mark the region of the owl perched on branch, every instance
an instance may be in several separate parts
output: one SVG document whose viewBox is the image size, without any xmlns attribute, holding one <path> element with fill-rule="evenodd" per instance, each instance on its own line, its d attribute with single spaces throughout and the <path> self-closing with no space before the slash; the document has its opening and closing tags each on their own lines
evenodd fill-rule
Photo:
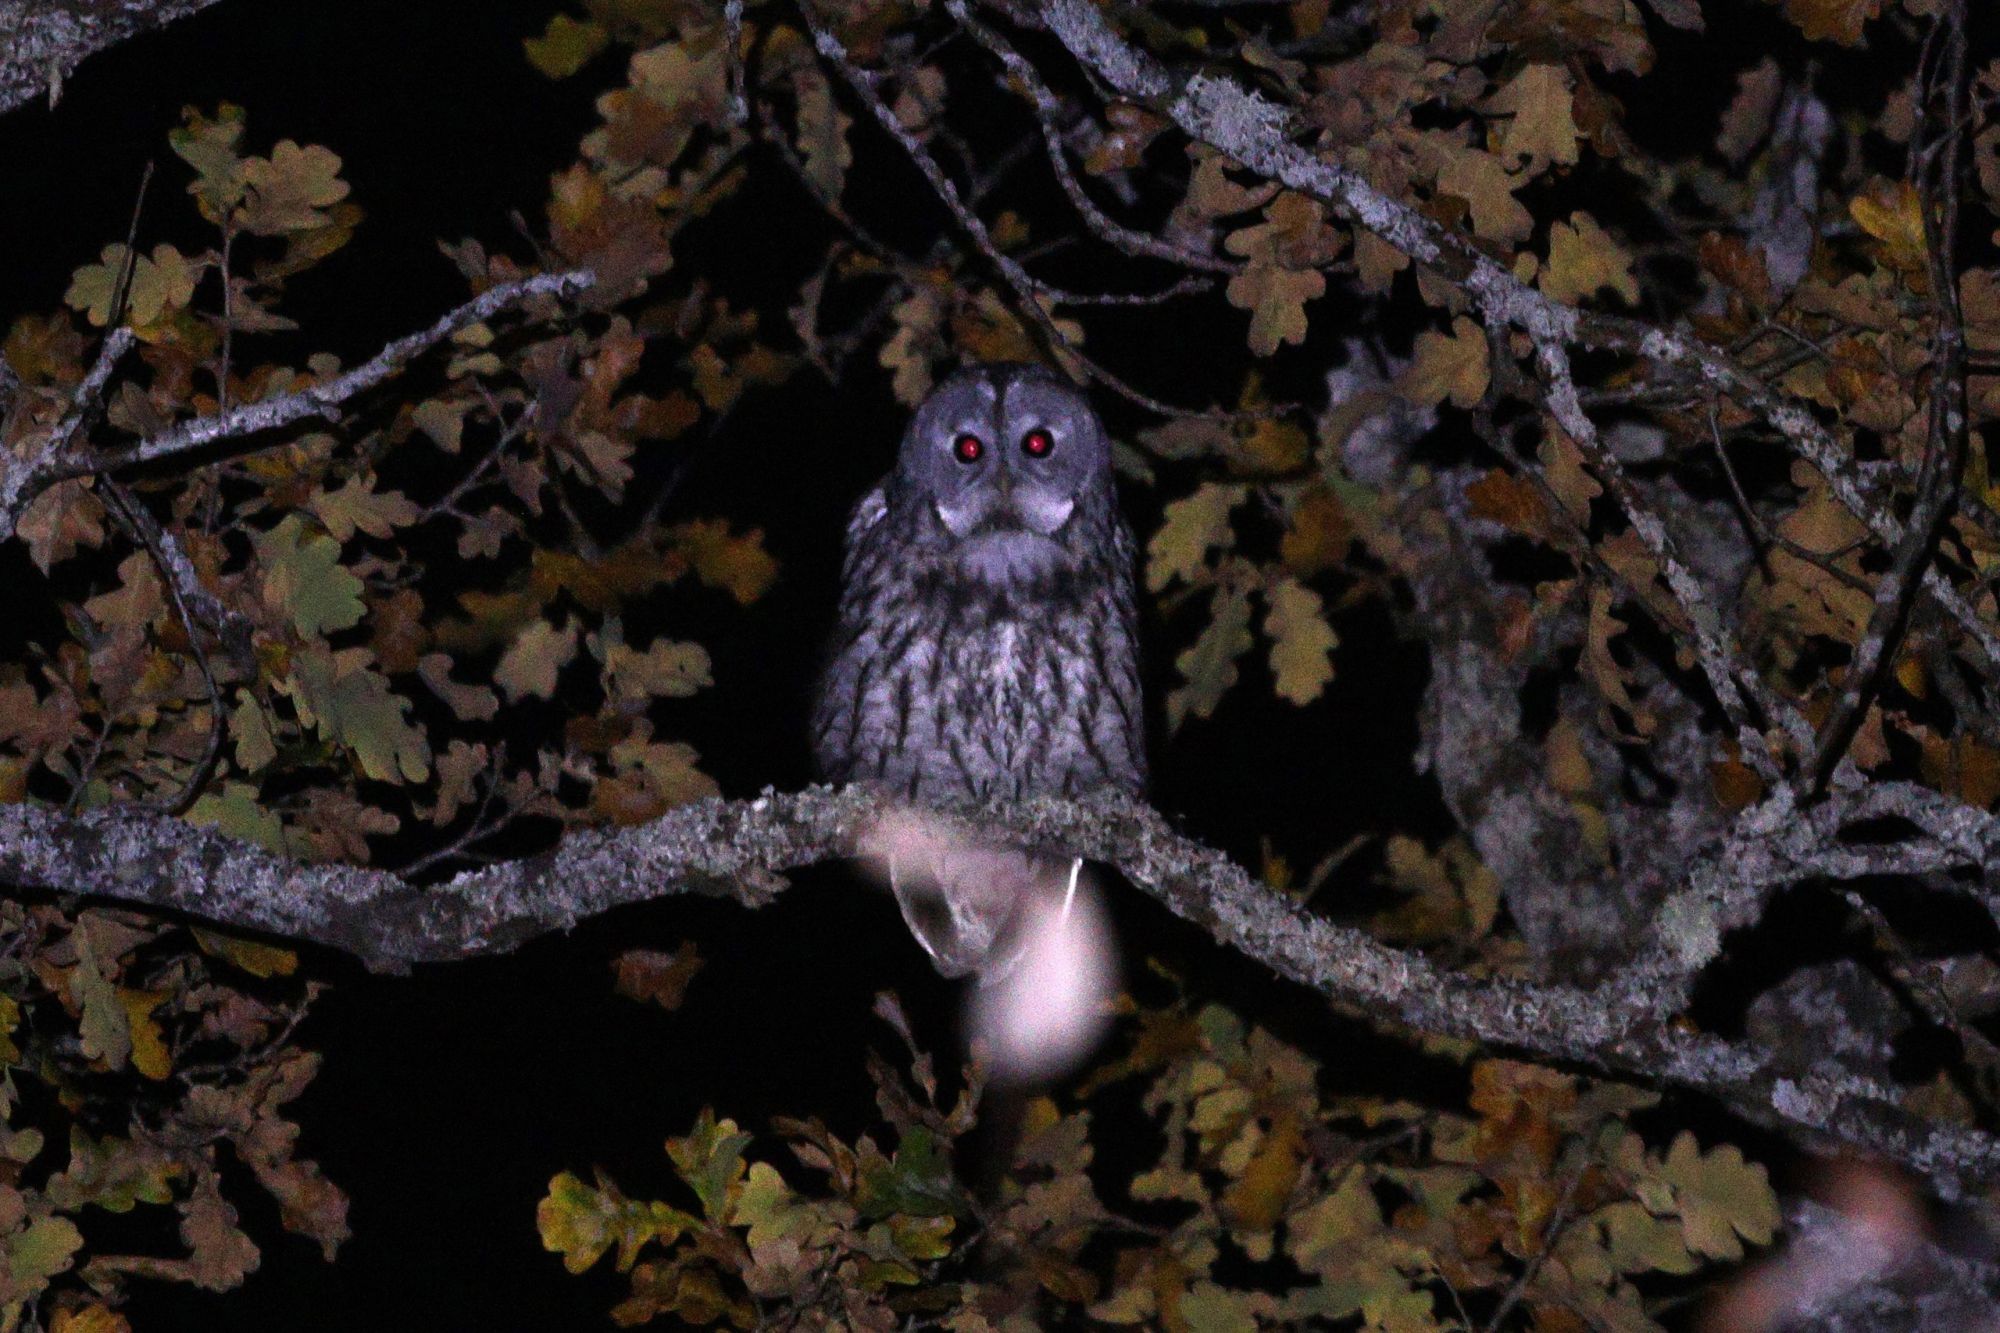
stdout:
<svg viewBox="0 0 2000 1333">
<path fill-rule="evenodd" d="M 859 503 L 848 528 L 839 621 L 813 717 L 816 754 L 828 779 L 868 783 L 920 802 L 1139 791 L 1144 782 L 1143 728 L 1135 653 L 1132 538 L 1117 509 L 1104 430 L 1078 391 L 1040 368 L 1008 365 L 969 369 L 940 384 L 916 411 L 891 474 Z M 1011 944 L 1026 903 L 1074 881 L 1069 866 L 1005 846 L 934 847 L 890 860 L 891 881 L 910 927 L 945 974 L 989 973 L 1012 960 Z"/>
</svg>

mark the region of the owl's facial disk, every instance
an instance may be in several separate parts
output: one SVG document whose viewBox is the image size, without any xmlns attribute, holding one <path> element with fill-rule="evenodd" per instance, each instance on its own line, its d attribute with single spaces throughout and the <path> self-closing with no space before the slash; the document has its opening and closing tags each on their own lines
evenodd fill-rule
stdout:
<svg viewBox="0 0 2000 1333">
<path fill-rule="evenodd" d="M 964 373 L 943 383 L 919 410 L 904 444 L 903 469 L 922 485 L 942 526 L 957 542 L 958 567 L 969 577 L 994 584 L 1035 578 L 1073 562 L 1061 538 L 1081 496 L 1094 486 L 1108 485 L 1109 446 L 1087 402 L 1074 389 L 1043 373 L 986 369 Z"/>
</svg>

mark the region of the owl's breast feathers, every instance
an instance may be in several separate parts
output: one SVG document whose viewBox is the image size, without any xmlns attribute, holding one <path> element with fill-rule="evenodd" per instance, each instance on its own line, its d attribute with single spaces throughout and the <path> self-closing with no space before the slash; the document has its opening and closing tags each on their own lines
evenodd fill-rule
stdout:
<svg viewBox="0 0 2000 1333">
<path fill-rule="evenodd" d="M 925 502 L 879 489 L 861 501 L 850 524 L 839 622 L 814 715 L 814 741 L 821 768 L 834 781 L 868 781 L 919 799 L 1014 798 L 1039 794 L 1078 794 L 1107 787 L 1137 792 L 1144 784 L 1143 730 L 1135 655 L 1133 542 L 1107 489 L 1084 499 L 1056 538 L 1063 556 L 1016 578 L 981 577 Z"/>
</svg>

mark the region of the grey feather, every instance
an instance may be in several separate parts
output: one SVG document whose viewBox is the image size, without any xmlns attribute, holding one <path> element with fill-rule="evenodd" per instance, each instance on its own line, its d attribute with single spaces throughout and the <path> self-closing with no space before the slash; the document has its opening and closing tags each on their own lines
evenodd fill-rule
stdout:
<svg viewBox="0 0 2000 1333">
<path fill-rule="evenodd" d="M 838 625 L 820 687 L 813 721 L 816 758 L 828 779 L 869 783 L 920 802 L 1140 791 L 1146 777 L 1136 656 L 1132 537 L 1118 511 L 1104 431 L 1080 393 L 1042 370 L 1006 365 L 965 371 L 940 385 L 914 414 L 892 473 L 859 503 L 849 524 Z M 925 888 L 898 885 L 907 920 L 944 971 L 980 970 L 1006 935 L 1006 916 L 1029 891 L 1034 858 L 1004 858 L 989 848 L 931 869 Z M 1037 456 L 1025 443 L 1033 432 L 1045 432 L 1047 448 Z M 976 459 L 960 457 L 965 437 L 979 441 Z"/>
</svg>

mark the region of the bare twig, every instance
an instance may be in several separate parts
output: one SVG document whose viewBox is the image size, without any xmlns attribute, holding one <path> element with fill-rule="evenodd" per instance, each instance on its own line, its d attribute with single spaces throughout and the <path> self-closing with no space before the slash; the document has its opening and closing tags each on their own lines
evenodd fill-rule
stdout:
<svg viewBox="0 0 2000 1333">
<path fill-rule="evenodd" d="M 183 554 L 178 562 L 171 561 L 165 551 L 164 534 L 146 508 L 115 479 L 105 477 L 105 493 L 112 506 L 143 545 L 168 594 L 168 598 L 188 638 L 192 654 L 207 691 L 211 710 L 209 736 L 202 756 L 186 778 L 179 792 L 162 806 L 167 814 L 178 816 L 191 807 L 211 777 L 220 758 L 226 732 L 227 712 L 210 658 L 190 603 L 199 597 L 213 603 L 195 580 L 193 569 Z"/>
<path fill-rule="evenodd" d="M 1594 424 L 1578 402 L 1566 350 L 1559 340 L 1536 337 L 1536 355 L 1544 380 L 1550 409 L 1557 422 L 1587 454 L 1661 572 L 1671 594 L 1692 626 L 1696 657 L 1726 715 L 1735 727 L 1745 756 L 1764 750 L 1768 742 L 1749 714 L 1744 696 L 1749 694 L 1768 723 L 1778 725 L 1802 752 L 1811 745 L 1812 734 L 1801 715 L 1766 685 L 1723 623 L 1697 579 L 1680 557 L 1673 538 L 1663 519 L 1640 498 L 1615 454 L 1601 442 Z"/>
<path fill-rule="evenodd" d="M 904 150 L 965 233 L 1015 295 L 1017 307 L 1053 350 L 1082 369 L 1090 378 L 1149 411 L 1175 417 L 1233 415 L 1179 407 L 1146 394 L 1092 360 L 1062 331 L 1043 303 L 1054 296 L 1016 259 L 1000 250 L 983 220 L 965 201 L 959 189 L 922 142 L 898 118 L 877 90 L 879 76 L 853 63 L 840 40 L 805 8 L 800 10 L 813 34 L 819 54 L 832 65 L 880 124 Z"/>
<path fill-rule="evenodd" d="M 1041 23 L 1082 65 L 1117 94 L 1171 119 L 1183 132 L 1222 151 L 1252 171 L 1327 203 L 1339 217 L 1361 226 L 1465 291 L 1490 326 L 1520 328 L 1538 345 L 1577 346 L 1633 356 L 1662 371 L 1692 372 L 1703 383 L 1725 392 L 1774 427 L 1825 477 L 1834 496 L 1891 547 L 1901 544 L 1905 525 L 1870 497 L 1853 456 L 1805 406 L 1771 389 L 1721 350 L 1684 331 L 1663 329 L 1638 320 L 1580 311 L 1528 286 L 1458 233 L 1374 188 L 1362 176 L 1293 142 L 1287 109 L 1207 67 L 1185 75 L 1171 71 L 1118 34 L 1101 10 L 1089 0 L 1040 0 Z M 1922 576 L 1924 588 L 1994 662 L 2000 662 L 2000 637 L 1940 571 L 1932 566 Z"/>
<path fill-rule="evenodd" d="M 1877 582 L 1871 613 L 1834 707 L 1819 734 L 1809 774 L 1815 789 L 1827 783 L 1864 717 L 1884 669 L 1901 642 L 1917 583 L 1927 570 L 1959 486 L 1969 430 L 1965 398 L 1965 336 L 1954 268 L 1960 199 L 1959 178 L 1963 118 L 1968 98 L 1964 0 L 1955 0 L 1933 24 L 1933 37 L 1942 34 L 1942 72 L 1944 134 L 1931 141 L 1921 121 L 1912 146 L 1926 237 L 1927 265 L 1934 307 L 1931 353 L 1932 370 L 1924 457 L 1916 480 L 1917 499 L 1890 567 Z M 1920 102 L 1928 114 L 1937 102 L 1936 88 L 1927 88 Z"/>
<path fill-rule="evenodd" d="M 993 29 L 974 18 L 965 0 L 947 0 L 947 9 L 960 24 L 1001 61 L 1008 75 L 1024 88 L 1035 110 L 1051 167 L 1076 212 L 1095 235 L 1128 254 L 1163 260 L 1180 266 L 1218 273 L 1235 273 L 1241 265 L 1177 245 L 1127 227 L 1105 214 L 1090 198 L 1068 164 L 1059 127 L 1063 108 L 1037 70 Z"/>
<path fill-rule="evenodd" d="M 0 539 L 11 536 L 23 510 L 44 490 L 61 480 L 120 470 L 266 431 L 312 415 L 335 415 L 348 400 L 390 378 L 411 360 L 463 328 L 490 318 L 508 308 L 536 298 L 569 297 L 594 285 L 594 273 L 581 270 L 543 275 L 492 288 L 441 318 L 429 328 L 391 342 L 370 360 L 348 372 L 297 391 L 190 420 L 122 448 L 97 452 L 49 447 L 28 460 L 10 460 L 0 454 Z M 98 389 L 111 370 L 101 355 Z M 119 330 L 105 342 L 110 351 Z"/>
</svg>

